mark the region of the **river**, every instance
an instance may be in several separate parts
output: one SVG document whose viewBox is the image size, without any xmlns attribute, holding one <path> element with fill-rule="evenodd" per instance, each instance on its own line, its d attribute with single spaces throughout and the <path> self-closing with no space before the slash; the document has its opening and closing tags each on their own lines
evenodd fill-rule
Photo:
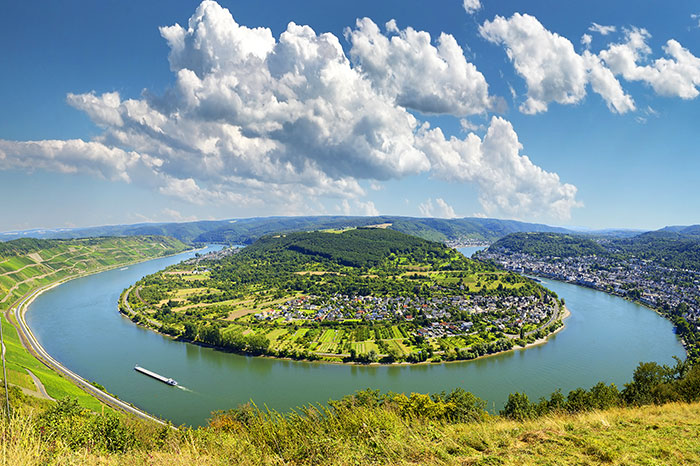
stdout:
<svg viewBox="0 0 700 466">
<path fill-rule="evenodd" d="M 118 313 L 117 304 L 120 292 L 142 277 L 195 254 L 190 252 L 176 256 L 158 259 L 73 280 L 43 293 L 31 305 L 25 318 L 45 349 L 65 366 L 89 380 L 95 381 L 120 398 L 176 424 L 204 425 L 212 411 L 228 409 L 251 400 L 258 405 L 286 411 L 303 404 L 325 402 L 368 387 L 399 392 L 436 392 L 461 387 L 488 401 L 490 410 L 500 409 L 510 392 L 521 391 L 536 399 L 560 388 L 565 392 L 578 387 L 589 387 L 599 381 L 621 385 L 629 380 L 638 362 L 647 360 L 671 365 L 673 356 L 684 357 L 684 351 L 670 323 L 649 309 L 601 292 L 565 283 L 543 280 L 542 284 L 564 298 L 572 314 L 566 321 L 566 327 L 542 345 L 473 361 L 443 364 L 388 366 L 364 366 L 300 362 L 240 356 L 176 341 L 139 327 Z M 171 387 L 133 371 L 135 363 L 177 380 L 182 387 Z"/>
</svg>

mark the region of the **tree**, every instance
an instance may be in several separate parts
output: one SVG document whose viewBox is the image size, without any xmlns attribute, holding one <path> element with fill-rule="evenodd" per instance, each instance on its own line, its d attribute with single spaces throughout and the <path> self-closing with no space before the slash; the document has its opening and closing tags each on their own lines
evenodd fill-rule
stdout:
<svg viewBox="0 0 700 466">
<path fill-rule="evenodd" d="M 582 412 L 592 408 L 590 401 L 589 393 L 585 389 L 581 388 L 577 388 L 577 389 L 570 391 L 567 397 L 566 407 L 569 412 L 573 413 Z"/>
<path fill-rule="evenodd" d="M 200 340 L 205 343 L 217 346 L 221 344 L 221 332 L 218 326 L 210 325 L 200 329 Z"/>
<path fill-rule="evenodd" d="M 523 393 L 516 392 L 509 395 L 508 399 L 503 410 L 499 411 L 501 415 L 510 419 L 519 420 L 525 420 L 534 417 L 535 413 L 535 406 L 530 401 L 527 395 Z"/>
<path fill-rule="evenodd" d="M 596 409 L 606 409 L 620 405 L 621 400 L 621 396 L 619 391 L 615 384 L 606 385 L 605 383 L 600 382 L 589 390 L 589 401 L 592 407 Z"/>
<path fill-rule="evenodd" d="M 433 398 L 436 401 L 441 401 L 447 404 L 446 417 L 453 421 L 462 422 L 476 422 L 484 420 L 487 414 L 486 409 L 486 401 L 482 400 L 471 393 L 466 391 L 461 388 L 457 388 L 448 394 L 444 392 L 434 395 Z"/>
<path fill-rule="evenodd" d="M 375 350 L 373 349 L 371 349 L 368 354 L 367 357 L 368 362 L 375 362 L 378 360 L 378 356 Z"/>
<path fill-rule="evenodd" d="M 270 344 L 270 340 L 263 335 L 258 334 L 254 334 L 247 337 L 248 349 L 252 354 L 262 354 L 266 353 L 268 349 Z"/>
<path fill-rule="evenodd" d="M 550 395 L 550 399 L 548 400 L 542 397 L 536 407 L 537 415 L 543 415 L 549 413 L 556 412 L 560 412 L 564 410 L 566 403 L 566 399 L 562 393 L 560 389 L 558 389 Z"/>
<path fill-rule="evenodd" d="M 193 341 L 197 338 L 198 334 L 198 326 L 195 322 L 188 321 L 184 323 L 184 328 L 183 337 L 189 340 Z"/>
<path fill-rule="evenodd" d="M 667 366 L 662 366 L 654 362 L 646 362 L 638 365 L 634 372 L 632 382 L 626 384 L 622 394 L 624 399 L 628 404 L 641 405 L 653 403 L 657 401 L 654 393 L 654 388 L 662 384 L 668 379 L 670 370 Z"/>
</svg>

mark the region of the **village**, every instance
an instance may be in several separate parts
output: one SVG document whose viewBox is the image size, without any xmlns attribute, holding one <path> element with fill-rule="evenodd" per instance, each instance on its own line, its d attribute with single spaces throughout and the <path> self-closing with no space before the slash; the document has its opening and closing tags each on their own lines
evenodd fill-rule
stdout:
<svg viewBox="0 0 700 466">
<path fill-rule="evenodd" d="M 538 257 L 521 253 L 500 253 L 485 251 L 478 256 L 483 260 L 493 260 L 509 270 L 522 274 L 532 274 L 592 288 L 636 300 L 652 308 L 681 310 L 683 317 L 700 331 L 700 272 L 659 266 L 651 261 L 634 258 L 623 260 L 593 255 L 587 256 L 559 258 L 551 257 Z"/>
<path fill-rule="evenodd" d="M 520 328 L 528 325 L 537 327 L 547 322 L 557 315 L 557 303 L 552 299 L 542 300 L 534 296 L 519 297 L 515 296 L 487 296 L 475 295 L 422 298 L 414 296 L 398 297 L 351 296 L 337 294 L 329 296 L 303 296 L 289 300 L 277 308 L 255 314 L 254 318 L 260 321 L 275 321 L 281 319 L 286 322 L 343 322 L 350 321 L 381 322 L 416 322 L 415 335 L 430 338 L 436 338 L 469 334 L 476 327 L 482 330 L 490 329 L 495 332 L 518 333 Z"/>
</svg>

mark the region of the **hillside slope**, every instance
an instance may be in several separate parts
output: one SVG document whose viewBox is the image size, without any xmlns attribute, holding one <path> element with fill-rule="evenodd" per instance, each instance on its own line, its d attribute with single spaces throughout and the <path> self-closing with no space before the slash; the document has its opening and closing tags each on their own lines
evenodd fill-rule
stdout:
<svg viewBox="0 0 700 466">
<path fill-rule="evenodd" d="M 124 238 L 92 238 L 69 240 L 41 240 L 26 238 L 0 243 L 0 310 L 4 309 L 32 289 L 72 275 L 110 266 L 184 251 L 187 246 L 181 242 L 172 238 L 157 236 Z"/>
<path fill-rule="evenodd" d="M 552 233 L 515 233 L 506 236 L 500 239 L 490 246 L 489 250 L 493 252 L 510 252 L 533 255 L 539 257 L 558 257 L 562 258 L 576 256 L 599 255 L 608 253 L 608 250 L 593 240 L 587 237 L 579 235 L 560 234 Z"/>
<path fill-rule="evenodd" d="M 671 231 L 666 229 L 643 233 L 627 238 L 604 238 L 570 234 L 554 233 L 514 233 L 501 238 L 490 246 L 491 252 L 506 252 L 527 254 L 542 258 L 548 257 L 553 258 L 579 257 L 593 255 L 608 257 L 616 260 L 633 258 L 652 261 L 660 266 L 700 271 L 700 239 L 694 227 L 686 227 L 678 231 Z"/>
<path fill-rule="evenodd" d="M 39 240 L 27 238 L 0 243 L 0 311 L 6 311 L 22 297 L 44 286 L 72 277 L 140 261 L 177 253 L 188 248 L 185 244 L 172 238 L 155 236 L 120 238 L 94 238 L 67 240 Z M 30 375 L 35 375 L 44 386 L 49 396 L 58 399 L 66 396 L 77 397 L 83 406 L 98 410 L 101 406 L 98 401 L 46 366 L 34 357 L 25 349 L 15 328 L 7 319 L 7 315 L 3 312 L 2 321 L 8 383 L 29 392 L 38 390 Z"/>
</svg>

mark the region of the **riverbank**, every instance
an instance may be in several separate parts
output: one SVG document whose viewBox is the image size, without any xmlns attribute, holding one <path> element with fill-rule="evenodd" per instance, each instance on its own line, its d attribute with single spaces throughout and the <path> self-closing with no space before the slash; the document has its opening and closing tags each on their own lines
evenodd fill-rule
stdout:
<svg viewBox="0 0 700 466">
<path fill-rule="evenodd" d="M 88 273 L 66 279 L 43 287 L 33 292 L 7 311 L 14 311 L 12 315 L 15 321 L 14 325 L 20 335 L 23 346 L 35 358 L 46 366 L 64 377 L 76 386 L 105 404 L 113 408 L 135 416 L 144 420 L 151 421 L 164 425 L 165 422 L 131 405 L 120 400 L 111 394 L 96 387 L 89 381 L 69 369 L 50 355 L 39 342 L 24 319 L 28 308 L 35 299 L 43 293 L 71 280 L 94 274 Z M 104 270 L 93 272 L 98 273 L 125 266 L 121 264 Z"/>
<path fill-rule="evenodd" d="M 532 347 L 541 345 L 545 343 L 554 335 L 558 333 L 566 327 L 564 321 L 570 317 L 571 313 L 568 308 L 564 304 L 563 308 L 565 313 L 561 317 L 562 325 L 549 334 L 547 336 L 537 340 L 522 347 L 516 348 L 514 350 L 531 348 Z"/>
</svg>

